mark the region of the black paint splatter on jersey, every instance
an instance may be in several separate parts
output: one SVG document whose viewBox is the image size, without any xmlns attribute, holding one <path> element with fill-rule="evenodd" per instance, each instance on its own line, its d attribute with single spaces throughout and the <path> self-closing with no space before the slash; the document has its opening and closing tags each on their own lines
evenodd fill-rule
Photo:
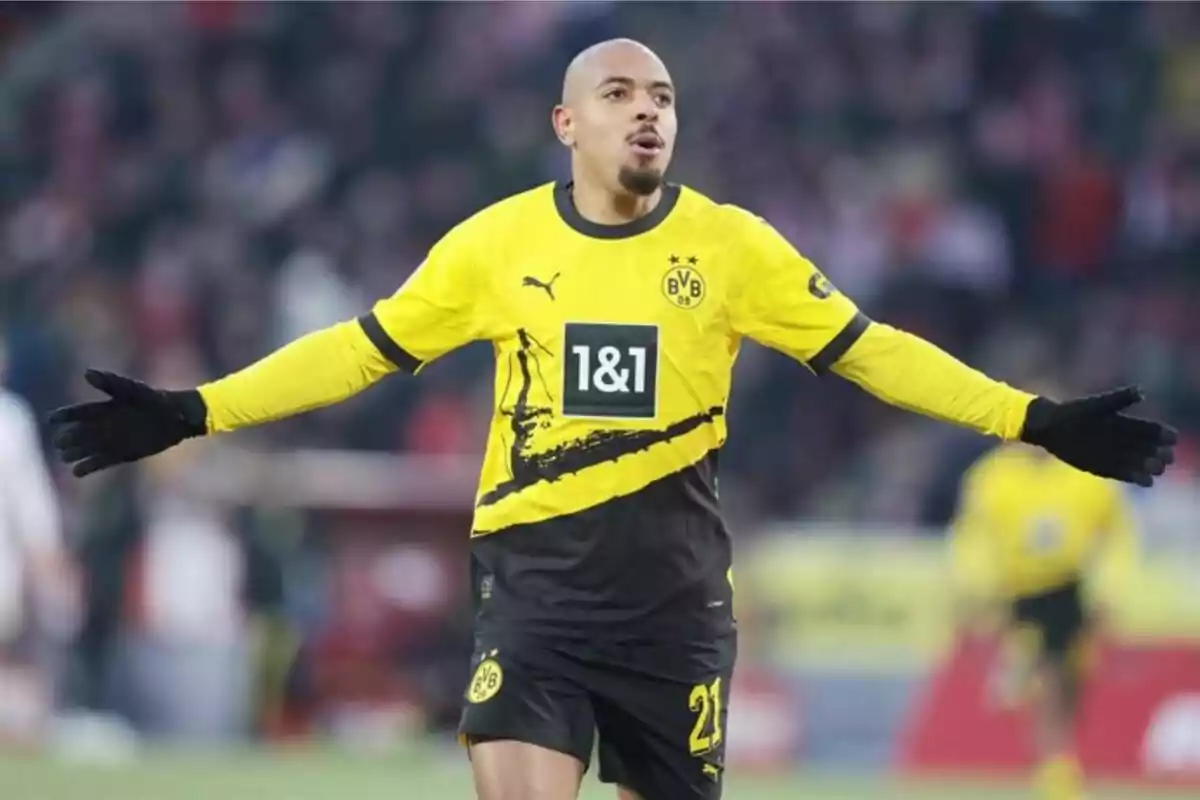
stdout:
<svg viewBox="0 0 1200 800">
<path fill-rule="evenodd" d="M 489 505 L 538 482 L 553 482 L 567 475 L 647 449 L 652 446 L 676 438 L 712 421 L 723 413 L 723 408 L 718 406 L 676 422 L 662 429 L 650 430 L 600 430 L 547 451 L 526 457 L 517 454 L 514 445 L 513 479 L 500 484 L 480 498 L 479 506 Z"/>
<path fill-rule="evenodd" d="M 535 344 L 550 356 L 554 355 L 524 329 L 518 329 L 518 335 L 521 347 L 516 356 L 521 376 L 521 384 L 516 401 L 511 410 L 500 412 L 510 417 L 514 438 L 510 451 L 509 467 L 512 478 L 509 482 L 532 483 L 537 479 L 531 480 L 527 460 L 524 454 L 528 450 L 534 430 L 554 413 L 552 406 L 529 405 L 529 396 L 533 383 L 530 361 L 534 361 L 546 395 L 552 398 L 541 374 L 540 366 L 537 362 L 537 352 L 532 348 Z M 508 385 L 501 401 L 501 406 L 507 397 Z M 511 385 L 511 367 L 507 384 Z"/>
<path fill-rule="evenodd" d="M 676 438 L 712 421 L 723 414 L 723 407 L 715 406 L 705 411 L 675 422 L 661 429 L 645 430 L 597 430 L 583 437 L 539 453 L 531 453 L 531 439 L 536 428 L 548 424 L 546 418 L 554 413 L 551 406 L 529 405 L 529 396 L 533 383 L 532 361 L 548 397 L 553 400 L 543 378 L 535 346 L 553 358 L 552 353 L 521 328 L 518 332 L 521 347 L 516 356 L 521 376 L 521 385 L 512 410 L 500 412 L 510 417 L 514 438 L 510 451 L 510 479 L 501 483 L 480 498 L 478 506 L 487 506 L 539 482 L 553 482 L 567 475 L 647 449 L 652 446 Z M 500 406 L 507 398 L 507 385 Z"/>
</svg>

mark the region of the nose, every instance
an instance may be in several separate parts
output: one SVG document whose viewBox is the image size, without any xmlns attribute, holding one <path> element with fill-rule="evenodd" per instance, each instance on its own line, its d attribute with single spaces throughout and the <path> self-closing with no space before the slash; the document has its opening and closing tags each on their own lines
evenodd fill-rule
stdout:
<svg viewBox="0 0 1200 800">
<path fill-rule="evenodd" d="M 651 122 L 657 121 L 659 117 L 659 111 L 654 99 L 649 93 L 640 93 L 635 110 L 635 120 L 640 123 Z"/>
</svg>

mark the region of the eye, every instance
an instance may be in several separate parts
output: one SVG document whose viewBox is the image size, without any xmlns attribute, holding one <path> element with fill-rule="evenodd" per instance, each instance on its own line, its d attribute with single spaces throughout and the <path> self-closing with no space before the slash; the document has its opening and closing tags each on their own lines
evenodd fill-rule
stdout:
<svg viewBox="0 0 1200 800">
<path fill-rule="evenodd" d="M 658 106 L 662 108 L 670 107 L 673 103 L 674 99 L 673 96 L 667 93 L 661 93 L 656 96 L 655 100 Z"/>
<path fill-rule="evenodd" d="M 626 96 L 627 90 L 622 87 L 615 87 L 610 89 L 603 94 L 603 97 L 607 99 L 620 99 Z"/>
</svg>

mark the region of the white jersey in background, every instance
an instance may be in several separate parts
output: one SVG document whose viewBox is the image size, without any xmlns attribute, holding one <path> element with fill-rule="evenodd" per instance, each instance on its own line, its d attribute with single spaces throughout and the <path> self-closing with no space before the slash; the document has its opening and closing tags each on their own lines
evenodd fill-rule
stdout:
<svg viewBox="0 0 1200 800">
<path fill-rule="evenodd" d="M 40 443 L 34 414 L 24 400 L 0 387 L 0 646 L 11 643 L 21 632 L 26 610 L 24 602 L 31 564 L 43 559 L 60 558 L 62 549 L 61 520 L 54 489 Z"/>
</svg>

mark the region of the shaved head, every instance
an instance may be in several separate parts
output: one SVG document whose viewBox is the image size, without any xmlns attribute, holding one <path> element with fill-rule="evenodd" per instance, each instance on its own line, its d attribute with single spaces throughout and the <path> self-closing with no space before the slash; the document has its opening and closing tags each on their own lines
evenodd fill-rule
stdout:
<svg viewBox="0 0 1200 800">
<path fill-rule="evenodd" d="M 564 75 L 562 94 L 562 105 L 569 106 L 596 83 L 599 75 L 604 74 L 610 62 L 619 62 L 622 58 L 632 54 L 657 64 L 663 74 L 667 74 L 666 67 L 658 56 L 647 46 L 635 40 L 624 38 L 619 38 L 600 42 L 585 49 L 575 56 L 568 66 Z"/>
<path fill-rule="evenodd" d="M 673 150 L 677 124 L 674 105 L 675 89 L 663 61 L 647 46 L 631 39 L 614 39 L 595 44 L 576 55 L 564 73 L 561 103 L 554 109 L 553 122 L 557 138 L 572 151 L 572 175 L 577 186 L 584 182 L 604 188 L 609 193 L 642 196 L 652 196 L 660 187 Z"/>
</svg>

